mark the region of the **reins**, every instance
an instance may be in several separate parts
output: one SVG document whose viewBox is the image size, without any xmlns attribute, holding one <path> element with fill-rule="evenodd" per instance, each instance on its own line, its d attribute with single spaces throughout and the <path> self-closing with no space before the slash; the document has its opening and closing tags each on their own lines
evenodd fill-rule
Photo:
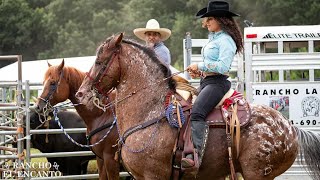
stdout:
<svg viewBox="0 0 320 180">
<path fill-rule="evenodd" d="M 52 111 L 56 122 L 67 138 L 72 142 L 80 147 L 91 148 L 99 144 L 108 136 L 116 121 L 116 117 L 112 109 L 114 120 L 113 122 L 103 126 L 103 128 L 98 128 L 99 130 L 100 131 L 106 128 L 110 127 L 110 128 L 104 136 L 97 142 L 91 145 L 84 145 L 77 142 L 67 133 L 61 124 L 57 115 L 58 113 L 58 109 L 62 109 L 67 107 L 71 107 L 71 102 L 69 102 L 62 104 L 58 106 L 52 106 L 50 103 L 50 99 L 52 99 L 55 92 L 60 84 L 61 80 L 63 76 L 63 70 L 62 70 L 59 76 L 59 78 L 58 82 L 53 85 L 50 84 L 50 89 L 48 95 L 44 98 L 40 97 L 38 98 L 46 103 L 46 104 L 44 108 L 43 107 L 42 112 L 37 112 L 39 111 L 35 110 L 39 117 L 40 125 L 36 127 L 36 129 L 40 128 L 44 124 L 50 120 L 52 120 L 47 118 L 47 116 L 48 112 Z M 94 133 L 88 133 L 90 134 L 86 136 L 88 141 L 93 135 L 99 131 L 95 130 L 94 129 Z M 81 104 L 73 104 L 73 107 L 80 105 Z M 43 115 L 44 119 L 44 121 L 41 120 L 41 115 Z"/>
<path fill-rule="evenodd" d="M 150 84 L 130 93 L 124 97 L 118 100 L 119 99 L 116 99 L 112 101 L 107 104 L 103 105 L 105 104 L 101 103 L 99 97 L 97 97 L 95 92 L 96 91 L 92 90 L 93 98 L 92 96 L 94 105 L 105 112 L 106 110 L 112 106 L 114 106 L 119 103 L 129 98 L 135 94 L 136 94 L 140 91 L 146 89 L 154 84 Z M 184 71 L 175 72 L 177 73 L 172 73 L 170 76 L 156 82 L 155 84 L 160 84 L 161 83 L 168 80 L 173 77 L 178 75 L 179 74 L 184 72 L 188 70 L 182 70 Z M 113 90 L 112 88 L 110 91 Z"/>
<path fill-rule="evenodd" d="M 59 109 L 63 109 L 66 107 L 72 107 L 68 105 L 72 103 L 70 102 L 68 102 L 58 106 L 52 106 L 53 111 L 54 119 L 62 131 L 69 140 L 76 145 L 82 147 L 87 148 L 91 148 L 101 143 L 101 142 L 105 140 L 105 139 L 110 133 L 117 121 L 116 121 L 117 119 L 113 109 L 112 108 L 112 112 L 114 119 L 115 120 L 111 123 L 108 123 L 94 130 L 87 135 L 86 134 L 86 138 L 88 142 L 89 143 L 90 138 L 94 135 L 100 131 L 109 127 L 110 127 L 109 129 L 103 137 L 97 142 L 93 144 L 86 144 L 87 145 L 81 144 L 79 143 L 72 138 L 65 130 L 62 125 L 58 116 L 58 113 Z M 40 120 L 41 123 L 36 129 L 42 126 L 42 125 L 52 119 L 48 119 L 44 116 L 45 117 L 45 121 L 41 122 Z M 73 106 L 77 106 L 82 104 L 73 104 Z M 37 113 L 39 116 L 39 120 L 41 115 Z"/>
<path fill-rule="evenodd" d="M 99 95 L 106 96 L 107 96 L 111 93 L 114 88 L 105 93 L 103 92 L 103 88 L 101 88 L 100 84 L 106 73 L 111 66 L 115 58 L 119 53 L 121 49 L 121 45 L 117 45 L 115 50 L 109 55 L 102 65 L 103 65 L 98 74 L 95 78 L 90 76 L 90 71 L 86 73 L 86 75 L 92 82 L 91 92 L 93 96 L 92 95 L 93 100 L 93 104 L 98 108 L 105 112 L 106 110 L 112 106 L 114 106 L 119 103 L 129 98 L 140 91 L 149 87 L 153 85 L 148 85 L 138 90 L 132 92 L 126 96 L 119 100 L 115 100 L 110 102 L 110 103 L 104 105 L 104 104 L 100 102 Z M 157 84 L 161 83 L 168 80 L 174 76 L 175 76 L 188 70 L 186 68 L 185 70 L 174 73 L 173 72 L 170 76 L 163 79 L 157 82 Z M 97 56 L 96 60 L 98 59 L 100 54 L 101 54 L 99 50 L 98 58 Z M 101 48 L 103 48 L 104 47 L 106 43 L 105 42 Z M 109 42 L 108 44 L 108 49 L 109 47 Z M 100 63 L 99 66 L 102 62 L 98 62 Z M 108 62 L 111 61 L 110 63 Z"/>
<path fill-rule="evenodd" d="M 175 76 L 177 76 L 177 75 L 186 71 L 189 71 L 186 69 L 181 71 L 180 71 L 170 74 L 172 75 L 166 78 L 162 80 L 164 80 L 164 81 L 169 79 Z"/>
<path fill-rule="evenodd" d="M 87 148 L 91 148 L 99 144 L 103 141 L 105 140 L 105 139 L 110 133 L 115 124 L 116 124 L 117 120 L 116 116 L 113 110 L 112 108 L 112 112 L 114 119 L 114 120 L 111 125 L 111 126 L 104 136 L 98 141 L 96 143 L 87 145 L 81 144 L 74 140 L 65 130 L 61 124 L 59 118 L 57 114 L 58 114 L 58 107 L 53 107 L 54 120 L 56 121 L 60 128 L 68 139 L 78 146 Z M 87 134 L 87 138 L 88 140 L 88 136 Z"/>
</svg>

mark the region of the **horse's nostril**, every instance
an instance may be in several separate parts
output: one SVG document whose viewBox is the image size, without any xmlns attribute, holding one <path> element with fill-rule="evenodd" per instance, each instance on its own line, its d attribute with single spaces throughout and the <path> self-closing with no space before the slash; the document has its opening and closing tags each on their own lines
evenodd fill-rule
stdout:
<svg viewBox="0 0 320 180">
<path fill-rule="evenodd" d="M 83 93 L 78 91 L 76 94 L 77 99 L 78 98 L 81 98 L 83 95 Z"/>
</svg>

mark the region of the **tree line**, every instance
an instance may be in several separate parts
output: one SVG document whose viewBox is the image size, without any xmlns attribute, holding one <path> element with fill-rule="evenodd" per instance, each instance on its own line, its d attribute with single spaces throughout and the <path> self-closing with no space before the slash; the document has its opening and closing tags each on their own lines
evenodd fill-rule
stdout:
<svg viewBox="0 0 320 180">
<path fill-rule="evenodd" d="M 119 32 L 125 32 L 125 37 L 139 41 L 133 34 L 133 29 L 143 27 L 149 19 L 154 18 L 158 20 L 161 26 L 172 30 L 172 36 L 164 43 L 169 47 L 172 57 L 172 65 L 178 68 L 183 67 L 183 46 L 182 41 L 186 33 L 190 31 L 192 38 L 207 38 L 207 30 L 201 27 L 201 20 L 195 18 L 195 13 L 200 9 L 207 5 L 208 0 L 106 0 L 8 0 L 0 0 L 0 55 L 10 55 L 21 54 L 24 61 L 33 60 L 65 57 L 88 56 L 94 55 L 96 49 L 100 43 L 108 37 Z M 241 15 L 237 20 L 242 30 L 245 27 L 244 20 L 248 20 L 256 26 L 289 25 L 304 25 L 319 24 L 319 17 L 320 5 L 317 0 L 289 0 L 285 1 L 281 0 L 227 0 L 231 6 L 231 10 Z"/>
</svg>

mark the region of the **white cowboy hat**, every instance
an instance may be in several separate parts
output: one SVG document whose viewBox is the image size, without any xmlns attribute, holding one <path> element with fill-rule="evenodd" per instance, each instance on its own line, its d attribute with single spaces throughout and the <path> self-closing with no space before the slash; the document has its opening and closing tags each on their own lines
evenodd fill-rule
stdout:
<svg viewBox="0 0 320 180">
<path fill-rule="evenodd" d="M 172 31 L 166 28 L 160 28 L 160 26 L 157 20 L 153 19 L 151 19 L 147 22 L 146 27 L 147 28 L 138 28 L 133 30 L 134 34 L 140 39 L 143 40 L 145 40 L 145 32 L 152 31 L 152 32 L 156 32 L 160 33 L 161 37 L 162 42 L 163 41 L 167 40 L 170 36 Z"/>
</svg>

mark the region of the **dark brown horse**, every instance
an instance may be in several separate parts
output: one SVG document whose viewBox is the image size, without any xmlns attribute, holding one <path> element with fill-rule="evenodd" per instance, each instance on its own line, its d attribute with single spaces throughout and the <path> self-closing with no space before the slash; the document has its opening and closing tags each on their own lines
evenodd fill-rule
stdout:
<svg viewBox="0 0 320 180">
<path fill-rule="evenodd" d="M 153 51 L 135 42 L 123 39 L 123 33 L 109 38 L 98 48 L 95 62 L 78 91 L 77 96 L 84 105 L 91 109 L 94 105 L 91 100 L 97 95 L 94 90 L 97 83 L 101 83 L 99 87 L 104 87 L 96 91 L 106 92 L 113 88 L 117 90 L 116 112 L 118 128 L 122 139 L 126 130 L 153 119 L 161 117 L 165 110 L 164 103 L 166 95 L 169 91 L 174 91 L 175 87 L 171 77 L 171 72 L 167 67 L 158 61 Z M 307 132 L 292 126 L 279 112 L 266 106 L 252 105 L 252 114 L 250 123 L 241 130 L 240 153 L 238 158 L 234 157 L 235 170 L 242 173 L 243 177 L 249 180 L 256 179 L 271 180 L 283 173 L 292 165 L 296 158 L 300 147 L 300 151 L 303 155 L 309 168 L 313 171 L 314 178 L 319 179 L 320 175 L 319 136 L 311 132 Z M 169 179 L 172 169 L 171 158 L 177 135 L 177 130 L 164 121 L 160 119 L 158 123 L 130 134 L 123 143 L 122 154 L 123 162 L 137 179 Z M 203 161 L 196 179 L 222 179 L 230 173 L 225 128 L 220 128 L 210 129 L 209 137 Z"/>
<path fill-rule="evenodd" d="M 43 84 L 44 85 L 43 92 L 38 99 L 38 103 L 37 105 L 38 111 L 42 111 L 44 109 L 64 101 L 68 99 L 74 104 L 78 104 L 78 101 L 75 95 L 83 80 L 85 75 L 85 73 L 78 70 L 76 68 L 64 66 L 64 60 L 60 65 L 56 66 L 52 66 L 48 63 L 49 67 L 45 74 Z M 117 148 L 113 147 L 117 142 L 118 134 L 115 127 L 113 128 L 108 136 L 100 143 L 92 148 L 92 150 L 97 156 L 97 162 L 99 170 L 99 177 L 101 180 L 110 179 L 119 179 L 119 162 L 115 161 L 114 157 L 116 152 Z M 105 125 L 113 122 L 113 117 L 111 109 L 109 109 L 105 112 L 104 112 L 98 108 L 92 108 L 88 109 L 83 105 L 74 106 L 81 117 L 84 121 L 87 127 L 87 134 Z M 91 137 L 90 143 L 93 144 L 99 141 L 106 134 L 109 129 L 109 127 L 99 131 Z M 108 97 L 111 101 L 115 98 L 115 93 L 111 93 Z"/>
</svg>

